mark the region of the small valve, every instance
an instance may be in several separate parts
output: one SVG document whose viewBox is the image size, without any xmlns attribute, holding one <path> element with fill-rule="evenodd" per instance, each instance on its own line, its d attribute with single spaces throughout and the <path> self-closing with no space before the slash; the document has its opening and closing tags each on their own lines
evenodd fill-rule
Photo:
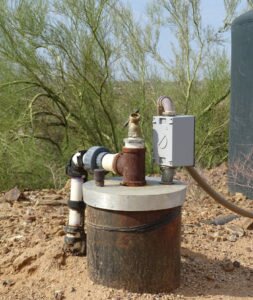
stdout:
<svg viewBox="0 0 253 300">
<path fill-rule="evenodd" d="M 129 117 L 128 120 L 124 123 L 123 127 L 126 128 L 128 126 L 129 122 Z M 139 109 L 135 109 L 137 110 L 134 110 L 132 114 L 138 114 L 139 113 Z"/>
<path fill-rule="evenodd" d="M 136 110 L 136 111 L 131 114 L 130 114 L 129 118 L 127 122 L 125 122 L 124 127 L 128 126 L 128 138 L 141 138 L 141 132 L 139 124 L 141 117 L 141 115 L 139 113 L 139 109 Z"/>
</svg>

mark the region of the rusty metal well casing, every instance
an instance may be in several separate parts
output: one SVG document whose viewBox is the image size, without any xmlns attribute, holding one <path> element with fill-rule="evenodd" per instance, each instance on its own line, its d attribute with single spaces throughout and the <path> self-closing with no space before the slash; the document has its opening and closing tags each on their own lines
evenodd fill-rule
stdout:
<svg viewBox="0 0 253 300">
<path fill-rule="evenodd" d="M 131 148 L 123 147 L 122 153 L 119 153 L 115 160 L 114 164 L 114 168 L 117 174 L 123 176 L 123 180 L 122 184 L 128 186 L 143 186 L 146 184 L 145 177 L 145 148 Z"/>
<path fill-rule="evenodd" d="M 87 249 L 88 271 L 90 279 L 96 283 L 115 288 L 122 288 L 134 292 L 147 292 L 154 293 L 171 291 L 179 287 L 180 281 L 180 244 L 181 222 L 181 207 L 155 211 L 137 212 L 115 211 L 100 209 L 88 206 L 87 210 Z"/>
<path fill-rule="evenodd" d="M 83 186 L 83 193 L 87 206 L 87 216 L 86 220 L 88 273 L 90 279 L 96 283 L 115 288 L 124 289 L 134 292 L 156 293 L 172 291 L 178 287 L 180 282 L 180 250 L 181 216 L 181 207 L 185 199 L 186 187 L 183 183 L 176 181 L 170 187 L 160 184 L 160 179 L 147 177 L 145 186 L 131 187 L 120 185 L 120 178 L 107 179 L 103 188 L 96 186 L 94 181 L 86 182 Z"/>
</svg>

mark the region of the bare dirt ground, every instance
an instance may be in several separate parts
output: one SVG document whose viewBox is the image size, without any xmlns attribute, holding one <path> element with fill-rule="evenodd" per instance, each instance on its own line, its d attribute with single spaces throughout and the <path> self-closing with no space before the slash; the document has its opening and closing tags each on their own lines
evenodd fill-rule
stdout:
<svg viewBox="0 0 253 300">
<path fill-rule="evenodd" d="M 210 299 L 253 299 L 253 230 L 247 229 L 246 218 L 238 218 L 224 225 L 215 225 L 208 222 L 220 215 L 227 215 L 231 213 L 218 205 L 196 186 L 185 173 L 181 172 L 176 176 L 189 183 L 187 198 L 183 208 L 181 283 L 181 287 L 169 294 L 136 294 L 123 290 L 117 290 L 93 284 L 88 278 L 86 257 L 81 257 L 65 255 L 62 249 L 64 232 L 63 227 L 67 220 L 68 210 L 64 203 L 68 197 L 69 191 L 67 187 L 61 190 L 25 191 L 18 201 L 12 201 L 1 194 L 0 211 L 0 299 L 4 300 L 11 299 L 57 299 L 89 299 L 93 300 L 102 299 Z M 233 202 L 245 208 L 253 209 L 253 201 L 246 199 L 242 194 L 229 195 L 226 186 L 226 167 L 222 166 L 209 171 L 202 171 L 203 175 L 220 191 L 224 194 Z"/>
</svg>

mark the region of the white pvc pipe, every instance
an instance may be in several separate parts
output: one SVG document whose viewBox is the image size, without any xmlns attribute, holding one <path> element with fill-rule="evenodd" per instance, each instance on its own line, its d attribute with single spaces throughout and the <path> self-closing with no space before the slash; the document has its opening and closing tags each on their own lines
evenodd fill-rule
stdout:
<svg viewBox="0 0 253 300">
<path fill-rule="evenodd" d="M 135 148 L 141 149 L 145 148 L 144 139 L 140 138 L 125 138 L 124 141 L 125 147 L 128 148 L 133 148 L 137 149 Z"/>
<path fill-rule="evenodd" d="M 113 169 L 113 161 L 115 157 L 117 154 L 117 153 L 115 154 L 108 154 L 104 155 L 104 157 L 102 159 L 102 168 L 107 171 L 109 171 L 115 173 Z"/>
<path fill-rule="evenodd" d="M 70 199 L 72 201 L 82 201 L 83 196 L 82 193 L 82 189 L 83 179 L 81 178 L 71 178 L 71 182 Z"/>
<path fill-rule="evenodd" d="M 71 182 L 70 199 L 71 201 L 75 201 L 79 202 L 83 201 L 82 189 L 83 179 L 81 178 L 71 178 Z M 75 210 L 71 209 L 69 209 L 69 225 L 72 226 L 80 226 L 81 221 L 81 217 L 79 212 Z"/>
<path fill-rule="evenodd" d="M 69 225 L 72 226 L 80 226 L 81 219 L 80 214 L 80 213 L 75 210 L 71 209 L 69 209 Z"/>
</svg>

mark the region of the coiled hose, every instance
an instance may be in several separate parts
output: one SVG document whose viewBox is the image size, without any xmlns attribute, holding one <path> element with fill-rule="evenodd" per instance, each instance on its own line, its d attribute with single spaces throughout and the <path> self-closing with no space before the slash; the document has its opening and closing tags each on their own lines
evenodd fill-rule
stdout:
<svg viewBox="0 0 253 300">
<path fill-rule="evenodd" d="M 241 208 L 228 201 L 219 193 L 214 190 L 197 171 L 194 167 L 185 167 L 186 169 L 192 177 L 207 194 L 208 194 L 217 202 L 228 209 L 244 217 L 251 218 L 253 218 L 253 212 L 248 211 Z"/>
</svg>

